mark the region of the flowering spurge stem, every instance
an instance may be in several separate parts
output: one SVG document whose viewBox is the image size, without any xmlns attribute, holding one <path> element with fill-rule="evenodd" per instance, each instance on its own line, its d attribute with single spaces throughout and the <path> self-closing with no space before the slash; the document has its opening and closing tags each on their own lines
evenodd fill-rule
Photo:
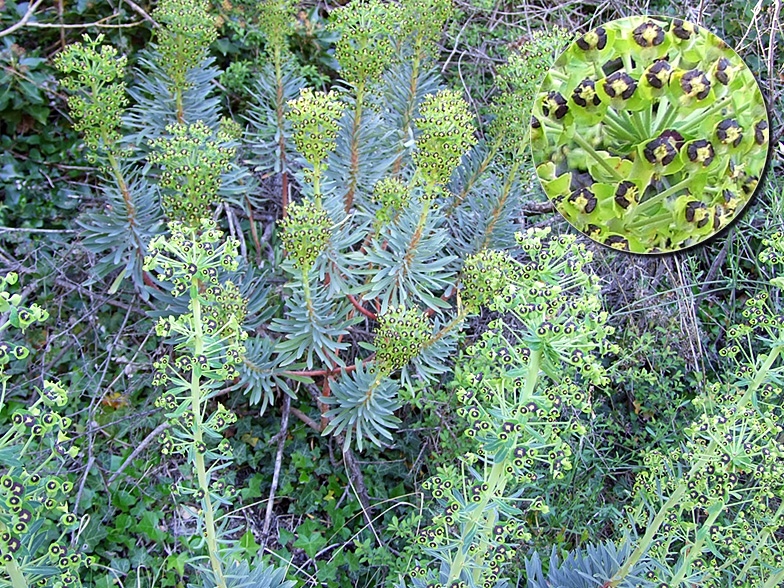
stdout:
<svg viewBox="0 0 784 588">
<path fill-rule="evenodd" d="M 213 221 L 203 220 L 197 229 L 178 222 L 169 223 L 171 237 L 158 236 L 148 246 L 151 253 L 145 261 L 145 269 L 157 272 L 158 279 L 170 283 L 173 296 L 189 295 L 189 313 L 159 319 L 156 329 L 158 336 L 172 336 L 177 354 L 171 363 L 167 354 L 155 363 L 156 373 L 153 381 L 155 385 L 171 383 L 170 389 L 156 400 L 156 407 L 167 409 L 171 427 L 159 436 L 163 454 L 183 454 L 190 460 L 195 471 L 197 483 L 195 488 L 188 488 L 181 484 L 174 484 L 172 488 L 174 494 L 193 495 L 200 505 L 198 516 L 203 528 L 215 586 L 225 588 L 224 559 L 218 544 L 215 514 L 219 504 L 227 504 L 234 491 L 223 479 L 211 480 L 212 470 L 231 458 L 231 447 L 227 439 L 221 439 L 221 431 L 237 420 L 235 415 L 220 405 L 214 413 L 205 417 L 207 403 L 224 380 L 235 377 L 237 364 L 245 351 L 242 342 L 247 336 L 241 327 L 246 311 L 246 304 L 237 287 L 222 274 L 228 271 L 236 271 L 237 242 L 232 239 L 222 242 L 222 235 Z M 219 438 L 217 447 L 211 445 Z"/>
<path fill-rule="evenodd" d="M 347 189 L 344 199 L 345 210 L 347 214 L 350 212 L 358 180 L 359 172 L 359 142 L 360 130 L 362 122 L 363 104 L 365 93 L 365 85 L 364 81 L 359 81 L 355 87 L 355 108 L 352 123 L 351 138 L 349 150 L 350 162 L 350 168 Z"/>
<path fill-rule="evenodd" d="M 211 566 L 216 578 L 216 583 L 219 588 L 225 588 L 226 584 L 219 555 L 213 515 L 213 509 L 207 472 L 205 465 L 204 454 L 197 449 L 203 444 L 202 421 L 203 415 L 201 381 L 201 365 L 197 363 L 192 367 L 191 376 L 191 410 L 194 420 L 194 460 L 200 490 L 204 493 L 203 508 L 205 519 L 205 531 Z M 204 343 L 201 313 L 201 303 L 199 299 L 199 286 L 200 280 L 194 276 L 191 281 L 190 293 L 194 328 L 193 344 L 194 358 L 202 355 L 204 351 Z"/>
<path fill-rule="evenodd" d="M 106 157 L 126 205 L 130 224 L 135 224 L 135 211 L 126 181 L 123 176 L 117 157 L 120 137 L 119 129 L 124 108 L 127 104 L 123 78 L 128 59 L 124 56 L 118 56 L 116 48 L 109 45 L 99 46 L 104 37 L 100 35 L 93 39 L 83 34 L 83 43 L 74 43 L 58 54 L 55 63 L 58 70 L 70 76 L 61 80 L 61 85 L 72 93 L 68 100 L 70 111 L 75 120 L 74 128 L 83 134 L 86 144 L 91 151 L 88 155 L 89 161 L 95 161 L 102 152 Z"/>
<path fill-rule="evenodd" d="M 11 562 L 7 563 L 5 568 L 11 580 L 13 588 L 28 588 L 28 584 L 23 574 L 16 561 L 17 560 L 12 560 Z"/>
<path fill-rule="evenodd" d="M 68 469 L 64 459 L 78 455 L 79 448 L 70 444 L 67 433 L 71 426 L 71 419 L 60 415 L 58 411 L 68 404 L 67 391 L 56 382 L 44 380 L 43 390 L 38 390 L 38 398 L 29 406 L 12 410 L 9 428 L 0 440 L 0 453 L 12 456 L 14 460 L 0 462 L 0 585 L 26 588 L 40 578 L 39 569 L 47 567 L 50 587 L 59 588 L 65 585 L 79 587 L 78 573 L 83 564 L 91 565 L 91 559 L 70 550 L 64 545 L 63 537 L 78 524 L 76 515 L 68 509 L 67 498 L 74 486 L 71 482 L 50 474 L 47 465 L 54 460 L 60 460 L 59 467 Z M 22 296 L 8 292 L 8 287 L 17 283 L 18 275 L 11 273 L 0 278 L 0 312 L 9 318 L 0 328 L 0 334 L 7 336 L 7 328 L 11 326 L 24 332 L 31 324 L 44 322 L 49 314 L 36 304 L 22 306 Z M 30 353 L 26 346 L 7 340 L 0 341 L 0 410 L 4 409 L 5 392 L 10 377 L 5 371 L 10 362 L 24 359 Z M 55 540 L 42 526 L 54 517 L 59 520 L 60 535 Z"/>
<path fill-rule="evenodd" d="M 696 535 L 694 543 L 690 547 L 688 551 L 679 563 L 679 571 L 668 581 L 675 586 L 679 586 L 691 570 L 691 563 L 701 555 L 703 545 L 709 535 L 709 530 L 716 520 L 722 513 L 724 504 L 720 502 L 708 508 L 708 517 L 703 523 Z"/>
<path fill-rule="evenodd" d="M 493 465 L 486 480 L 487 490 L 483 495 L 481 501 L 476 507 L 463 528 L 463 537 L 477 535 L 476 530 L 478 528 L 488 531 L 495 521 L 495 513 L 485 512 L 492 498 L 503 496 L 503 489 L 507 482 L 504 469 L 505 463 L 498 463 Z M 450 568 L 447 585 L 458 579 L 465 568 L 469 547 L 464 540 L 459 540 L 457 552 Z M 474 576 L 474 580 L 478 582 L 481 566 L 470 571 Z M 481 564 L 484 553 L 477 558 L 477 564 Z M 485 551 L 490 545 L 484 545 Z M 486 517 L 483 522 L 482 517 Z"/>
<path fill-rule="evenodd" d="M 598 154 L 594 148 L 584 139 L 577 133 L 575 133 L 573 138 L 576 143 L 583 149 L 608 173 L 612 176 L 615 181 L 619 181 L 623 180 L 623 176 L 611 166 L 607 163 L 606 158 Z"/>
<path fill-rule="evenodd" d="M 481 244 L 481 249 L 489 248 L 493 234 L 510 194 L 520 168 L 524 161 L 524 153 L 520 149 L 516 155 L 512 164 L 509 169 L 502 188 L 499 198 L 489 216 L 487 224 L 484 230 L 484 237 Z"/>
<path fill-rule="evenodd" d="M 482 306 L 501 315 L 459 361 L 456 375 L 457 397 L 462 405 L 457 414 L 469 421 L 466 436 L 475 441 L 477 447 L 462 458 L 462 465 L 472 473 L 468 478 L 447 464 L 424 485 L 444 510 L 433 517 L 433 525 L 418 537 L 433 560 L 428 569 L 418 565 L 410 574 L 418 588 L 435 579 L 436 586 L 494 585 L 502 578 L 502 568 L 515 553 L 517 543 L 531 539 L 517 502 L 528 502 L 529 513 L 549 510 L 540 497 L 505 499 L 510 487 L 537 480 L 544 468 L 556 479 L 571 468 L 569 437 L 586 431 L 575 414 L 591 410 L 584 389 L 588 384 L 603 385 L 606 379 L 593 353 L 604 354 L 612 348 L 604 340 L 611 329 L 605 326 L 606 314 L 599 312 L 598 286 L 583 269 L 592 256 L 571 237 L 549 238 L 549 228 L 517 235 L 518 244 L 531 260 L 519 261 L 501 251 L 483 250 L 467 259 L 462 274 L 461 297 L 467 311 L 474 314 Z M 443 585 L 438 580 L 439 561 L 448 566 L 448 583 Z M 559 383 L 545 387 L 538 384 L 552 379 L 557 372 Z M 578 330 L 576 324 L 589 326 Z"/>
<path fill-rule="evenodd" d="M 677 587 L 687 580 L 698 558 L 701 562 L 700 570 L 706 571 L 704 545 L 710 536 L 712 543 L 710 551 L 722 565 L 706 569 L 711 585 L 716 585 L 741 553 L 746 562 L 734 576 L 733 586 L 761 585 L 761 570 L 775 570 L 781 561 L 770 562 L 770 550 L 765 549 L 771 529 L 781 525 L 784 511 L 780 502 L 783 487 L 774 472 L 783 452 L 777 441 L 781 428 L 766 407 L 776 405 L 771 396 L 782 392 L 770 383 L 777 381 L 773 368 L 784 350 L 780 334 L 782 325 L 778 318 L 767 318 L 763 309 L 766 296 L 758 295 L 749 300 L 743 314 L 749 321 L 728 329 L 728 339 L 743 341 L 758 337 L 775 343 L 767 355 L 757 357 L 758 369 L 743 365 L 735 376 L 737 381 L 726 385 L 716 384 L 710 388 L 711 396 L 695 399 L 695 404 L 705 407 L 706 413 L 687 430 L 690 437 L 686 452 L 678 452 L 674 460 L 652 451 L 649 464 L 651 474 L 642 471 L 635 486 L 643 496 L 648 493 L 660 496 L 657 485 L 667 486 L 675 465 L 672 461 L 683 459 L 683 469 L 688 471 L 671 487 L 668 498 L 651 521 L 636 519 L 637 524 L 646 525 L 646 532 L 631 555 L 618 572 L 609 586 L 619 585 L 642 555 L 652 549 L 665 523 L 671 528 L 678 523 L 678 518 L 697 508 L 706 511 L 705 519 L 701 520 L 694 541 L 680 557 L 677 570 L 660 585 Z M 732 537 L 735 525 L 753 540 L 753 547 L 749 544 L 737 545 Z M 727 556 L 716 551 L 725 528 L 733 551 Z M 736 356 L 741 348 L 733 344 L 719 352 L 723 356 Z M 669 558 L 670 535 L 657 557 Z M 686 520 L 684 530 L 689 533 L 694 523 Z M 765 503 L 765 496 L 771 497 L 773 506 Z M 747 514 L 735 513 L 741 507 Z M 759 328 L 765 333 L 754 333 Z"/>
</svg>

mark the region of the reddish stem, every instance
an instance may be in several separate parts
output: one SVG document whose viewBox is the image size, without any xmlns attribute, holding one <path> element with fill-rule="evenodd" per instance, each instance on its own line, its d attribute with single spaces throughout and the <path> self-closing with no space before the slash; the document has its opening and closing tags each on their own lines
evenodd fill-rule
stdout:
<svg viewBox="0 0 784 588">
<path fill-rule="evenodd" d="M 377 316 L 363 307 L 361 305 L 353 295 L 347 293 L 347 297 L 354 307 L 361 313 L 365 316 L 373 320 L 377 320 Z"/>
</svg>

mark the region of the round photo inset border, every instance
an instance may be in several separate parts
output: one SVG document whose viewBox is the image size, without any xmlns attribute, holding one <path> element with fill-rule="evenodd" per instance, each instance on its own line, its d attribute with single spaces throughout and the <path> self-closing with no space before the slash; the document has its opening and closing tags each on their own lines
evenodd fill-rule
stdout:
<svg viewBox="0 0 784 588">
<path fill-rule="evenodd" d="M 608 22 L 579 37 L 559 57 L 544 78 L 534 103 L 531 124 L 532 151 L 537 174 L 547 196 L 571 225 L 600 244 L 635 253 L 656 254 L 679 251 L 706 241 L 733 222 L 752 198 L 764 172 L 769 152 L 769 117 L 761 91 L 754 76 L 737 53 L 712 32 L 681 19 L 659 16 L 634 16 Z"/>
</svg>

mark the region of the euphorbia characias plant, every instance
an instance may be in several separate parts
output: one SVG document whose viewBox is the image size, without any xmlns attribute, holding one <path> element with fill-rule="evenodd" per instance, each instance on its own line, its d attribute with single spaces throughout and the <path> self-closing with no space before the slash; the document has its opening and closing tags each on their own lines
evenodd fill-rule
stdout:
<svg viewBox="0 0 784 588">
<path fill-rule="evenodd" d="M 438 506 L 431 525 L 421 532 L 418 540 L 429 559 L 421 558 L 410 574 L 414 586 L 461 588 L 492 587 L 503 581 L 505 567 L 520 546 L 531 537 L 524 514 L 549 510 L 540 495 L 531 494 L 526 485 L 544 476 L 560 477 L 573 467 L 571 441 L 586 432 L 580 416 L 591 411 L 591 390 L 607 383 L 599 357 L 616 349 L 606 339 L 613 329 L 606 325 L 607 314 L 601 310 L 598 281 L 584 269 L 592 255 L 572 236 L 552 236 L 549 228 L 518 233 L 517 240 L 526 257 L 517 260 L 506 252 L 486 249 L 468 258 L 463 269 L 461 295 L 468 312 L 477 313 L 484 307 L 498 314 L 477 342 L 469 347 L 459 363 L 455 384 L 460 403 L 459 414 L 470 423 L 464 434 L 475 441 L 475 448 L 463 457 L 459 466 L 446 466 L 424 484 Z"/>
<path fill-rule="evenodd" d="M 155 363 L 156 373 L 153 384 L 166 386 L 155 405 L 165 409 L 170 427 L 159 435 L 163 455 L 184 455 L 197 475 L 194 483 L 174 482 L 172 493 L 195 501 L 198 528 L 205 538 L 209 561 L 215 585 L 223 588 L 227 585 L 224 571 L 226 554 L 222 552 L 217 521 L 222 508 L 229 505 L 235 489 L 217 474 L 231 461 L 231 446 L 221 433 L 236 420 L 235 415 L 218 403 L 217 410 L 210 411 L 209 402 L 226 379 L 233 378 L 244 350 L 242 342 L 247 336 L 241 327 L 245 312 L 245 303 L 234 283 L 225 279 L 224 274 L 237 268 L 237 241 L 232 239 L 221 241 L 222 235 L 213 222 L 204 220 L 195 228 L 177 221 L 169 223 L 170 237 L 158 236 L 151 241 L 144 269 L 157 273 L 158 279 L 171 285 L 171 294 L 176 297 L 188 296 L 188 313 L 161 317 L 156 327 L 158 336 L 167 338 L 174 348 L 174 355 L 165 354 Z"/>
<path fill-rule="evenodd" d="M 707 587 L 774 588 L 784 584 L 784 555 L 781 548 L 781 534 L 784 529 L 784 447 L 781 441 L 781 384 L 784 320 L 767 305 L 768 294 L 762 292 L 749 299 L 743 312 L 744 322 L 727 329 L 728 345 L 719 353 L 735 363 L 735 370 L 727 370 L 723 379 L 713 384 L 693 401 L 702 414 L 685 430 L 687 437 L 682 447 L 671 452 L 651 451 L 646 456 L 646 469 L 636 478 L 636 503 L 629 508 L 631 525 L 637 525 L 643 534 L 635 550 L 614 579 L 624 578 L 630 565 L 644 553 L 659 563 L 658 570 L 651 569 L 647 577 L 658 588 L 685 588 L 696 584 Z M 781 242 L 780 235 L 771 241 L 771 248 L 760 257 L 769 259 Z"/>
<path fill-rule="evenodd" d="M 59 414 L 68 403 L 68 393 L 58 382 L 44 379 L 43 390 L 37 390 L 37 399 L 28 407 L 14 409 L 11 414 L 11 427 L 0 435 L 0 586 L 16 588 L 80 586 L 79 570 L 92 564 L 92 557 L 87 557 L 71 548 L 66 535 L 77 529 L 79 521 L 67 504 L 73 489 L 73 482 L 55 472 L 57 467 L 78 454 L 79 448 L 70 441 L 71 419 Z M 11 362 L 23 360 L 30 354 L 26 347 L 6 337 L 10 327 L 23 331 L 36 323 L 44 323 L 49 314 L 35 303 L 25 307 L 19 294 L 11 294 L 7 289 L 17 283 L 18 274 L 10 273 L 0 279 L 0 311 L 6 318 L 0 330 L 0 410 L 6 409 L 6 392 L 9 379 L 6 368 Z"/>
<path fill-rule="evenodd" d="M 597 241 L 616 248 L 641 253 L 675 251 L 701 242 L 726 226 L 746 205 L 759 182 L 768 152 L 768 116 L 758 84 L 739 56 L 706 29 L 675 18 L 635 16 L 607 23 L 578 38 L 561 56 L 547 74 L 536 100 L 532 120 L 532 144 L 537 173 L 549 197 L 572 225 Z"/>
</svg>

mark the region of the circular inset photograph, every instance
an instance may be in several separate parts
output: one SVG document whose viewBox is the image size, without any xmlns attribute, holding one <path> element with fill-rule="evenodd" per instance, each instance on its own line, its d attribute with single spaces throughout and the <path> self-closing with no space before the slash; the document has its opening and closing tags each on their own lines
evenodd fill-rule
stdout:
<svg viewBox="0 0 784 588">
<path fill-rule="evenodd" d="M 581 36 L 559 57 L 544 79 L 534 105 L 532 121 L 532 147 L 537 174 L 547 195 L 570 224 L 597 242 L 617 249 L 646 254 L 673 252 L 696 245 L 720 231 L 736 218 L 752 197 L 765 167 L 769 143 L 769 120 L 761 92 L 752 73 L 738 55 L 718 37 L 703 28 L 680 19 L 655 16 L 638 16 L 611 21 Z"/>
</svg>

